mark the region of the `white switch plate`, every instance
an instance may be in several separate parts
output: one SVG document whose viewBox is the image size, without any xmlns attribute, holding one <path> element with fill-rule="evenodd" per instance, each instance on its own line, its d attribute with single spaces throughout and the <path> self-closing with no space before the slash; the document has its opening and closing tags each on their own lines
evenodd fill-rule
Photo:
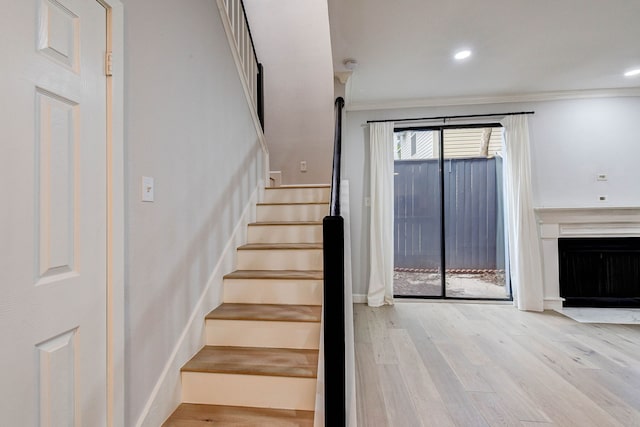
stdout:
<svg viewBox="0 0 640 427">
<path fill-rule="evenodd" d="M 300 171 L 302 172 L 306 172 L 307 170 L 307 162 L 303 160 L 304 161 L 300 161 Z"/>
<path fill-rule="evenodd" d="M 150 177 L 142 176 L 142 201 L 153 202 L 154 200 L 154 178 Z"/>
<path fill-rule="evenodd" d="M 608 179 L 608 177 L 606 173 L 598 173 L 597 176 L 597 181 L 607 181 Z"/>
<path fill-rule="evenodd" d="M 370 207 L 371 204 L 370 197 L 365 197 L 364 199 L 365 207 Z"/>
</svg>

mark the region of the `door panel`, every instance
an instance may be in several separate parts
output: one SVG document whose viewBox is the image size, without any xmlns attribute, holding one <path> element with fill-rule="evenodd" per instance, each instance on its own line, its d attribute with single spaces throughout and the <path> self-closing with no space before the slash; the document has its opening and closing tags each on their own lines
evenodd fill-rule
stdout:
<svg viewBox="0 0 640 427">
<path fill-rule="evenodd" d="M 104 59 L 106 44 L 106 10 L 94 0 L 42 0 L 5 3 L 0 19 L 4 34 L 0 47 L 2 140 L 0 144 L 0 169 L 2 176 L 0 191 L 0 331 L 3 342 L 0 389 L 0 425 L 101 426 L 106 424 L 106 81 L 104 74 Z"/>
<path fill-rule="evenodd" d="M 441 197 L 438 150 L 439 142 L 439 132 L 427 132 L 413 133 L 413 138 L 408 132 L 396 133 L 394 167 L 394 295 L 406 297 L 443 297 L 441 251 Z"/>
<path fill-rule="evenodd" d="M 476 299 L 509 299 L 510 289 L 505 280 L 504 263 L 504 237 L 500 198 L 502 193 L 501 171 L 497 166 L 500 147 L 495 141 L 502 139 L 502 128 L 468 128 L 464 129 L 443 129 L 443 136 L 443 183 L 445 195 L 444 199 L 446 296 L 450 297 Z M 486 148 L 486 153 L 481 152 L 483 144 Z"/>
</svg>

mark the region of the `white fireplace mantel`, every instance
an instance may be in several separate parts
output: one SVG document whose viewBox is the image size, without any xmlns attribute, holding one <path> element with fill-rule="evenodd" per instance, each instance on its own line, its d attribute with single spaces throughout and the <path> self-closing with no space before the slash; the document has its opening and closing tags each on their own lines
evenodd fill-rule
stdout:
<svg viewBox="0 0 640 427">
<path fill-rule="evenodd" d="M 559 285 L 559 267 L 558 238 L 601 237 L 640 237 L 640 207 L 589 207 L 585 208 L 536 208 L 535 212 L 538 221 L 543 269 L 544 293 L 544 309 L 561 309 L 563 300 L 560 296 Z"/>
</svg>

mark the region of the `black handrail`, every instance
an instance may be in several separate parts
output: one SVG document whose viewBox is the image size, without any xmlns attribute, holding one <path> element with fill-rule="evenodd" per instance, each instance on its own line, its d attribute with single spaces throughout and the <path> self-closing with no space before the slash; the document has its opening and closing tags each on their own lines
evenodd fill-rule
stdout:
<svg viewBox="0 0 640 427">
<path fill-rule="evenodd" d="M 257 106 L 257 112 L 260 123 L 264 132 L 264 69 L 262 64 L 258 62 L 257 87 L 257 98 L 256 102 Z"/>
<path fill-rule="evenodd" d="M 342 119 L 342 111 L 344 107 L 344 100 L 342 97 L 338 97 L 335 102 L 335 121 L 334 142 L 333 165 L 330 213 L 331 216 L 340 216 L 340 192 L 341 170 L 341 153 Z"/>
<path fill-rule="evenodd" d="M 240 0 L 240 4 L 244 20 L 248 33 L 253 54 L 257 65 L 256 86 L 256 93 L 257 99 L 255 100 L 256 104 L 256 111 L 263 130 L 264 132 L 264 72 L 263 65 L 259 62 L 252 34 L 243 0 Z"/>
<path fill-rule="evenodd" d="M 344 101 L 341 97 L 335 100 L 335 132 L 330 214 L 324 218 L 323 223 L 324 311 L 324 371 L 325 427 L 344 427 L 346 423 L 345 351 L 345 301 L 344 278 L 344 221 L 340 214 L 340 186 L 342 115 Z"/>
<path fill-rule="evenodd" d="M 253 39 L 249 23 L 246 11 L 243 0 L 240 0 L 240 4 L 242 9 L 244 19 L 247 29 L 251 43 L 251 45 L 256 63 L 259 63 L 257 54 L 255 49 L 255 45 Z"/>
</svg>

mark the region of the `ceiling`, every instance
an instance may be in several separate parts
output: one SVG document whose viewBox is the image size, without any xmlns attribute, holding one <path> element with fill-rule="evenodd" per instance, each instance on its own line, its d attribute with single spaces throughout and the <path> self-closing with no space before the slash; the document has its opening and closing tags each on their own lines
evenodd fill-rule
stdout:
<svg viewBox="0 0 640 427">
<path fill-rule="evenodd" d="M 343 61 L 348 58 L 356 59 L 358 64 L 347 86 L 347 103 L 354 109 L 381 108 L 386 106 L 447 104 L 515 99 L 524 95 L 543 97 L 547 95 L 580 91 L 594 91 L 611 94 L 640 93 L 640 76 L 625 77 L 623 72 L 640 67 L 640 0 L 482 0 L 329 0 L 329 7 L 334 71 L 344 71 Z M 464 48 L 472 50 L 472 57 L 462 61 L 453 60 L 454 52 Z"/>
</svg>

